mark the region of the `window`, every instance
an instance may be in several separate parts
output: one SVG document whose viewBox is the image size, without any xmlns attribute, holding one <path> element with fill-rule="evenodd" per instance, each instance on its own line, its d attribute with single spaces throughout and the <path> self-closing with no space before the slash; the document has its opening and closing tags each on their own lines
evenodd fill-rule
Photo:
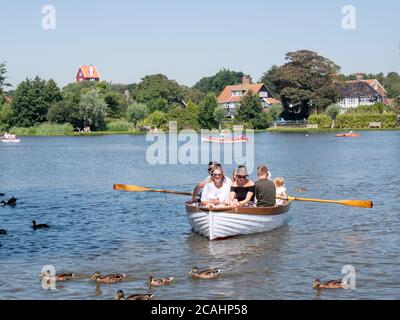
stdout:
<svg viewBox="0 0 400 320">
<path fill-rule="evenodd" d="M 266 91 L 261 91 L 260 93 L 259 91 L 259 96 L 263 98 L 269 97 L 268 96 L 268 92 Z"/>
</svg>

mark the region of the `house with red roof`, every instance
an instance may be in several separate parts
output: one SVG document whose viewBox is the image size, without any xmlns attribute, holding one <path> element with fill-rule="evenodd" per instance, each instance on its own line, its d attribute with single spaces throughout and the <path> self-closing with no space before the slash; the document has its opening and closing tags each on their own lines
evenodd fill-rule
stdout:
<svg viewBox="0 0 400 320">
<path fill-rule="evenodd" d="M 339 86 L 339 90 L 341 98 L 339 104 L 342 113 L 351 108 L 356 108 L 361 105 L 371 105 L 375 103 L 382 102 L 388 105 L 389 101 L 386 97 L 387 92 L 380 82 L 376 79 L 368 79 L 364 80 L 362 74 L 357 74 L 357 80 L 346 81 L 345 83 Z"/>
<path fill-rule="evenodd" d="M 92 65 L 88 66 L 84 65 L 82 66 L 80 66 L 76 75 L 76 80 L 77 82 L 88 81 L 100 81 L 100 75 L 96 67 Z"/>
<path fill-rule="evenodd" d="M 226 86 L 224 90 L 221 93 L 218 98 L 218 104 L 223 107 L 227 110 L 227 116 L 233 117 L 236 109 L 239 107 L 242 97 L 250 90 L 259 96 L 263 106 L 265 109 L 269 106 L 275 104 L 282 104 L 279 100 L 275 99 L 267 87 L 262 83 L 258 83 L 252 84 L 249 76 L 244 76 L 241 84 L 233 85 Z"/>
</svg>

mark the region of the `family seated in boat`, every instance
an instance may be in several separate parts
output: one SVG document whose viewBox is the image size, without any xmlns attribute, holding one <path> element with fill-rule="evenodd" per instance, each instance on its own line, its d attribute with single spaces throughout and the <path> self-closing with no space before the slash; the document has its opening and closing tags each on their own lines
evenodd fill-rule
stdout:
<svg viewBox="0 0 400 320">
<path fill-rule="evenodd" d="M 284 203 L 276 203 L 277 188 L 274 182 L 269 180 L 270 174 L 268 168 L 264 165 L 259 166 L 257 169 L 258 180 L 256 182 L 250 181 L 246 166 L 240 166 L 234 170 L 232 180 L 227 177 L 219 163 L 210 162 L 208 168 L 210 176 L 198 184 L 194 191 L 193 202 L 196 202 L 196 197 L 201 188 L 203 188 L 200 201 L 202 206 L 216 206 L 245 207 L 269 207 Z M 278 188 L 279 194 L 284 196 L 283 188 L 284 180 L 281 180 Z"/>
</svg>

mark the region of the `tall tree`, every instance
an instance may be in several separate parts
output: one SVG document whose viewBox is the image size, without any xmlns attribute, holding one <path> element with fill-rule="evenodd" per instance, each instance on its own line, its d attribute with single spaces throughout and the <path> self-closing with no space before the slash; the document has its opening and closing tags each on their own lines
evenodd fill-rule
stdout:
<svg viewBox="0 0 400 320">
<path fill-rule="evenodd" d="M 52 104 L 58 102 L 62 100 L 62 94 L 60 89 L 54 80 L 50 79 L 46 84 L 44 89 L 45 99 L 49 104 Z"/>
<path fill-rule="evenodd" d="M 297 119 L 302 118 L 307 118 L 312 110 L 323 111 L 331 104 L 336 102 L 339 96 L 338 91 L 334 83 L 335 75 L 341 69 L 330 60 L 311 51 L 305 50 L 286 53 L 287 63 L 278 68 L 275 82 L 274 83 L 280 92 L 281 100 L 285 109 L 284 113 L 286 117 Z"/>
<path fill-rule="evenodd" d="M 278 78 L 279 72 L 279 68 L 277 65 L 273 65 L 268 71 L 264 72 L 264 73 L 261 78 L 260 81 L 265 84 L 272 94 L 276 99 L 280 99 L 280 94 L 279 89 L 276 85 Z"/>
<path fill-rule="evenodd" d="M 79 105 L 79 111 L 80 117 L 84 122 L 85 126 L 89 126 L 92 129 L 96 130 L 103 129 L 105 125 L 105 118 L 107 114 L 107 105 L 104 100 L 100 95 L 99 90 L 92 90 L 82 96 Z"/>
<path fill-rule="evenodd" d="M 46 99 L 46 82 L 37 77 L 33 80 L 27 79 L 19 84 L 15 92 L 12 104 L 12 116 L 11 121 L 12 125 L 16 126 L 27 127 L 35 125 L 33 124 L 44 122 L 46 118 L 50 103 Z"/>
<path fill-rule="evenodd" d="M 246 122 L 259 118 L 262 114 L 262 105 L 259 96 L 256 94 L 251 90 L 249 90 L 242 98 L 239 106 L 236 111 L 235 117 L 239 120 Z"/>
<path fill-rule="evenodd" d="M 165 75 L 159 74 L 154 75 L 149 75 L 145 76 L 135 89 L 133 93 L 133 96 L 136 102 L 145 104 L 149 107 L 150 113 L 156 110 L 165 111 L 173 104 L 181 104 L 183 99 L 182 91 L 178 83 L 173 80 L 169 80 Z"/>
<path fill-rule="evenodd" d="M 6 71 L 6 63 L 4 62 L 0 64 L 0 106 L 3 101 L 4 91 L 4 89 L 7 87 L 12 85 L 8 83 L 6 81 L 6 75 L 5 77 Z"/>
<path fill-rule="evenodd" d="M 147 106 L 143 104 L 138 103 L 134 103 L 130 105 L 129 104 L 127 111 L 127 115 L 128 113 L 129 120 L 133 122 L 135 128 L 136 128 L 138 121 L 142 120 L 148 115 L 149 111 Z"/>
<path fill-rule="evenodd" d="M 243 72 L 230 71 L 229 69 L 222 69 L 214 75 L 209 77 L 205 77 L 195 84 L 193 88 L 197 89 L 205 93 L 212 92 L 217 95 L 228 85 L 232 85 L 241 83 L 243 78 L 244 74 Z"/>
<path fill-rule="evenodd" d="M 218 107 L 218 103 L 215 94 L 211 92 L 212 93 L 208 93 L 204 100 L 200 103 L 199 110 L 199 123 L 201 127 L 201 129 L 210 129 L 216 128 L 218 124 L 215 119 L 214 114 L 215 109 Z"/>
</svg>

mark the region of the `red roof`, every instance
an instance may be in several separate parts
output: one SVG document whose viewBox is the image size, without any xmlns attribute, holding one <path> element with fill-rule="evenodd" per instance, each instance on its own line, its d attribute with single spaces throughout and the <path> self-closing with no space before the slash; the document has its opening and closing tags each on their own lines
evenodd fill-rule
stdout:
<svg viewBox="0 0 400 320">
<path fill-rule="evenodd" d="M 96 67 L 94 66 L 88 66 L 84 65 L 79 67 L 78 74 L 80 69 L 81 70 L 85 78 L 92 78 L 99 79 L 100 77 L 99 72 L 98 72 Z"/>
<path fill-rule="evenodd" d="M 271 105 L 276 104 L 281 104 L 281 101 L 278 100 L 274 98 L 265 98 L 263 99 L 267 104 Z"/>
<path fill-rule="evenodd" d="M 218 103 L 240 102 L 240 101 L 242 97 L 240 96 L 232 96 L 232 91 L 242 91 L 246 92 L 250 90 L 252 90 L 257 95 L 264 85 L 264 84 L 260 83 L 254 84 L 249 84 L 245 83 L 245 84 L 227 86 L 221 93 L 218 98 Z"/>
</svg>

